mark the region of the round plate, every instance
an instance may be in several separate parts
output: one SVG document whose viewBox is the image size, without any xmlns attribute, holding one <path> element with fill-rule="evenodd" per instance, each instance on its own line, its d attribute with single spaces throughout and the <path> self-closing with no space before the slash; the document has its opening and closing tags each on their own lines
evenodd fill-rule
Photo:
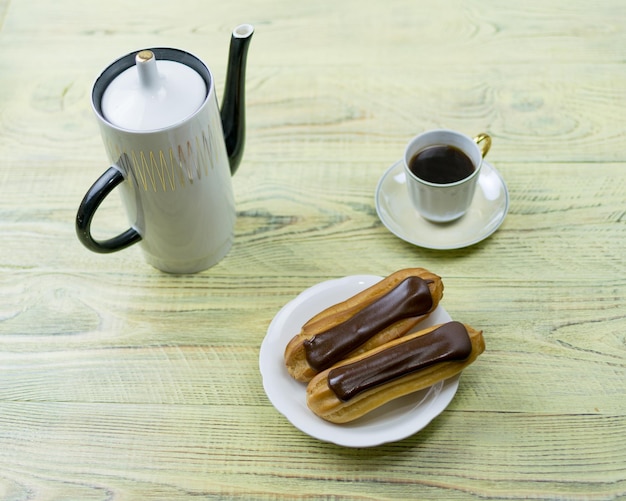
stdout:
<svg viewBox="0 0 626 501">
<path fill-rule="evenodd" d="M 383 224 L 396 236 L 410 243 L 421 247 L 440 250 L 463 248 L 480 242 L 495 232 L 505 219 L 509 205 L 509 194 L 505 183 L 499 172 L 489 162 L 483 161 L 474 198 L 470 207 L 465 215 L 459 219 L 450 223 L 432 223 L 423 218 L 414 207 L 409 197 L 404 169 L 402 161 L 398 161 L 383 174 L 376 189 L 376 210 Z"/>
<path fill-rule="evenodd" d="M 261 345 L 259 362 L 264 388 L 272 404 L 281 413 L 297 428 L 315 438 L 347 447 L 369 447 L 402 439 L 419 431 L 446 408 L 453 398 L 458 388 L 459 375 L 438 383 L 428 388 L 397 399 L 350 423 L 334 424 L 321 419 L 308 409 L 306 402 L 306 385 L 295 380 L 288 374 L 283 358 L 285 348 L 290 339 L 299 332 L 303 324 L 320 311 L 350 297 L 381 280 L 382 277 L 370 275 L 357 275 L 323 282 L 304 291 L 280 310 L 270 324 L 266 336 Z M 419 324 L 419 329 L 451 320 L 450 315 L 439 305 L 429 317 Z"/>
</svg>

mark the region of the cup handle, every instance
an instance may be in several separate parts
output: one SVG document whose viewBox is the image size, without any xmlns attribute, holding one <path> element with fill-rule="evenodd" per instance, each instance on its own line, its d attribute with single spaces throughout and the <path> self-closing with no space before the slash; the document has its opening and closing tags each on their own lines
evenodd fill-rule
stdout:
<svg viewBox="0 0 626 501">
<path fill-rule="evenodd" d="M 141 236 L 135 229 L 131 228 L 120 234 L 112 238 L 105 240 L 97 240 L 92 236 L 90 228 L 95 213 L 98 208 L 111 191 L 124 181 L 124 177 L 121 171 L 114 165 L 106 170 L 87 192 L 78 209 L 76 217 L 76 229 L 77 235 L 81 243 L 90 250 L 99 253 L 111 253 L 125 248 L 141 240 Z"/>
<path fill-rule="evenodd" d="M 482 157 L 484 158 L 490 150 L 492 141 L 490 136 L 486 133 L 480 133 L 472 140 L 480 147 Z"/>
</svg>

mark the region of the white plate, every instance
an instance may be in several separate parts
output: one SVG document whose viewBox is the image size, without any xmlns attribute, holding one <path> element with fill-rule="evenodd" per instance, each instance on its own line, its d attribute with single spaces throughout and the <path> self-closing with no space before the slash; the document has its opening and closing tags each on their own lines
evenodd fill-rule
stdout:
<svg viewBox="0 0 626 501">
<path fill-rule="evenodd" d="M 422 429 L 448 406 L 457 391 L 459 376 L 436 384 L 431 387 L 388 403 L 363 417 L 347 424 L 334 424 L 317 417 L 306 405 L 306 385 L 295 381 L 288 373 L 284 363 L 284 349 L 291 338 L 298 333 L 305 322 L 324 309 L 348 298 L 381 280 L 382 277 L 370 275 L 356 275 L 323 282 L 304 291 L 282 308 L 270 323 L 266 336 L 261 345 L 259 362 L 264 388 L 272 404 L 297 428 L 315 438 L 347 447 L 369 447 L 402 439 L 411 435 Z M 439 305 L 428 318 L 419 324 L 419 329 L 451 320 L 451 316 Z"/>
<path fill-rule="evenodd" d="M 509 194 L 504 180 L 498 171 L 488 162 L 483 161 L 474 198 L 470 207 L 465 215 L 459 219 L 450 223 L 432 223 L 423 218 L 414 207 L 409 197 L 403 163 L 399 161 L 390 167 L 381 177 L 376 190 L 376 210 L 383 224 L 396 236 L 410 243 L 421 247 L 440 250 L 463 248 L 480 242 L 495 232 L 505 219 L 509 205 Z"/>
</svg>

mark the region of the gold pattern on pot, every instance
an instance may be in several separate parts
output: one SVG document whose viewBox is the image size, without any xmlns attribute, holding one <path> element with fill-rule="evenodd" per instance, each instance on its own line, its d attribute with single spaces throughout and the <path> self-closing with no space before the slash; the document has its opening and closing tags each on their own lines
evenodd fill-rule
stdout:
<svg viewBox="0 0 626 501">
<path fill-rule="evenodd" d="M 179 188 L 183 188 L 188 184 L 192 184 L 208 174 L 209 165 L 213 166 L 217 162 L 216 153 L 217 148 L 211 148 L 206 134 L 202 132 L 201 137 L 196 136 L 194 139 L 183 144 L 172 145 L 165 151 L 161 150 L 155 151 L 133 150 L 125 151 L 117 144 L 108 144 L 107 148 L 112 158 L 122 158 L 120 167 L 125 170 L 127 181 L 134 182 L 139 187 L 146 191 L 174 191 Z"/>
</svg>

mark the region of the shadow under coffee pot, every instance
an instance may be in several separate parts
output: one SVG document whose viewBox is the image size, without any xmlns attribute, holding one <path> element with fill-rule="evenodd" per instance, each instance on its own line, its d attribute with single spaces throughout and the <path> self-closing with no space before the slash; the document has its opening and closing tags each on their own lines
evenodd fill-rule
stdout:
<svg viewBox="0 0 626 501">
<path fill-rule="evenodd" d="M 242 158 L 245 140 L 245 75 L 248 47 L 254 30 L 251 25 L 240 25 L 232 32 L 222 106 L 218 107 L 214 78 L 209 69 L 199 58 L 182 50 L 170 48 L 150 48 L 127 54 L 107 67 L 95 81 L 92 91 L 92 104 L 111 165 L 90 188 L 80 204 L 76 218 L 76 232 L 81 243 L 94 252 L 111 253 L 139 242 L 147 262 L 161 270 L 173 273 L 193 273 L 210 267 L 224 257 L 232 245 L 235 214 L 231 177 L 236 171 Z M 100 241 L 91 234 L 91 223 L 100 204 L 118 186 L 129 220 L 130 228 L 115 237 Z"/>
</svg>

